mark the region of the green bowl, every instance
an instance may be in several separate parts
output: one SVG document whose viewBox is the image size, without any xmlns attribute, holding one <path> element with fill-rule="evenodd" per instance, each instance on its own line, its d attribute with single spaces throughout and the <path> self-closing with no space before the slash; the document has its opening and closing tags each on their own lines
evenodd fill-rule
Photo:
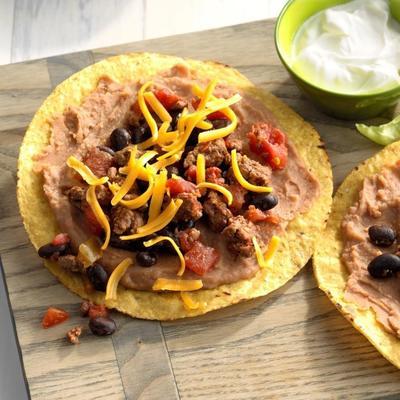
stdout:
<svg viewBox="0 0 400 400">
<path fill-rule="evenodd" d="M 304 0 L 290 0 L 283 9 L 277 20 L 275 31 L 275 45 L 279 56 L 283 64 L 294 80 L 299 88 L 305 93 L 316 106 L 326 113 L 335 117 L 346 119 L 355 120 L 370 118 L 377 116 L 397 102 L 400 97 L 400 85 L 393 87 L 389 89 L 362 94 L 349 95 L 320 88 L 311 82 L 305 79 L 292 70 L 288 62 L 294 37 L 301 25 L 310 17 L 316 13 L 324 9 L 348 2 L 350 0 L 320 0 L 316 1 Z"/>
</svg>

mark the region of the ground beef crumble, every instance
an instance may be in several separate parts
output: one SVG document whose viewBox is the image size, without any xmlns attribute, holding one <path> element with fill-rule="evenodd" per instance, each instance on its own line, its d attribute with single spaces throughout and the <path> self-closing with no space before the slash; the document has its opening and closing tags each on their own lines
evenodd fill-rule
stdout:
<svg viewBox="0 0 400 400">
<path fill-rule="evenodd" d="M 175 217 L 175 220 L 180 221 L 187 221 L 191 220 L 195 221 L 201 218 L 203 214 L 203 207 L 199 200 L 197 199 L 197 195 L 194 193 L 188 193 L 184 192 L 177 195 L 177 198 L 183 200 L 183 202 L 178 211 Z"/>
<path fill-rule="evenodd" d="M 242 216 L 238 215 L 230 219 L 229 224 L 222 232 L 227 241 L 227 248 L 236 254 L 246 257 L 249 257 L 253 255 L 254 249 L 252 241 L 252 237 L 256 235 L 256 228 L 254 224 Z"/>
<path fill-rule="evenodd" d="M 131 210 L 121 205 L 117 205 L 111 209 L 111 220 L 112 230 L 115 234 L 120 235 L 125 234 L 132 234 L 136 233 L 138 227 L 143 226 L 144 222 L 143 216 L 141 212 L 135 210 Z"/>
<path fill-rule="evenodd" d="M 203 207 L 205 215 L 208 217 L 208 222 L 211 229 L 216 232 L 220 232 L 228 225 L 229 219 L 233 217 L 232 213 L 223 199 L 222 196 L 215 192 L 210 191 L 205 202 L 204 201 Z"/>
<path fill-rule="evenodd" d="M 224 163 L 229 164 L 230 160 L 230 156 L 227 150 L 224 139 L 218 139 L 209 142 L 197 144 L 193 150 L 188 153 L 184 161 L 183 165 L 185 169 L 192 165 L 196 165 L 197 157 L 199 153 L 204 155 L 205 159 L 206 167 L 217 167 Z"/>
<path fill-rule="evenodd" d="M 237 154 L 238 164 L 243 177 L 251 183 L 255 185 L 263 186 L 267 186 L 270 181 L 272 171 L 270 167 L 262 164 L 255 160 L 253 160 L 246 156 L 246 155 Z M 233 184 L 236 180 L 231 167 L 228 172 L 228 177 Z"/>
</svg>

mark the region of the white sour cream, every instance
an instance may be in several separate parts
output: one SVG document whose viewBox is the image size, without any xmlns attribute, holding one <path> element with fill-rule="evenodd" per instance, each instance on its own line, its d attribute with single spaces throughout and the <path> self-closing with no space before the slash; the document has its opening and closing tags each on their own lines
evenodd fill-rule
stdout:
<svg viewBox="0 0 400 400">
<path fill-rule="evenodd" d="M 350 94 L 374 92 L 389 88 L 400 83 L 400 24 L 390 14 L 388 0 L 354 0 L 347 3 L 321 11 L 305 21 L 297 33 L 294 40 L 291 57 L 291 66 L 296 73 L 308 81 L 319 87 L 332 91 Z"/>
</svg>

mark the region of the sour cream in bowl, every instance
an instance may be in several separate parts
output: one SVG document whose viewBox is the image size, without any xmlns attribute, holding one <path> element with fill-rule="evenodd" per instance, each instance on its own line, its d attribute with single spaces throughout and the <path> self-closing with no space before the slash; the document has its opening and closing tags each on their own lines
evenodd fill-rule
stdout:
<svg viewBox="0 0 400 400">
<path fill-rule="evenodd" d="M 392 17 L 388 0 L 358 0 L 346 1 L 321 0 L 317 1 L 291 0 L 278 18 L 276 30 L 276 45 L 279 56 L 302 90 L 307 94 L 326 112 L 343 118 L 356 119 L 376 116 L 389 106 L 395 103 L 400 96 L 400 24 Z"/>
</svg>

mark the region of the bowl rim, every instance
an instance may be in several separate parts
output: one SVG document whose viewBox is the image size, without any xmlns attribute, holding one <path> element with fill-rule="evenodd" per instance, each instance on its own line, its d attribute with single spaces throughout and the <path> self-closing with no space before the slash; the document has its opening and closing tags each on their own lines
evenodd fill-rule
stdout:
<svg viewBox="0 0 400 400">
<path fill-rule="evenodd" d="M 304 78 L 294 71 L 289 65 L 286 61 L 278 39 L 278 32 L 282 22 L 283 18 L 290 6 L 298 0 L 288 0 L 285 5 L 282 9 L 278 16 L 275 24 L 274 35 L 274 41 L 276 50 L 279 57 L 281 61 L 287 70 L 299 80 L 303 83 L 317 90 L 329 95 L 333 95 L 340 96 L 348 98 L 357 99 L 369 99 L 374 98 L 378 96 L 383 95 L 387 96 L 399 94 L 400 90 L 400 83 L 395 87 L 389 89 L 372 92 L 364 94 L 360 93 L 356 94 L 352 94 L 329 90 L 321 87 Z"/>
</svg>

